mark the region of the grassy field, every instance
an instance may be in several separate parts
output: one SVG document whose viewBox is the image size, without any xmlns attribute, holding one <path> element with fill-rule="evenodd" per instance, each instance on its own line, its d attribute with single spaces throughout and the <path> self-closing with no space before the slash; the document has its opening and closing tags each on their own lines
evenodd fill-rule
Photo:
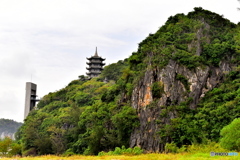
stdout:
<svg viewBox="0 0 240 160">
<path fill-rule="evenodd" d="M 80 156 L 60 157 L 51 155 L 35 157 L 27 157 L 19 158 L 21 157 L 9 158 L 0 158 L 2 160 L 207 160 L 211 159 L 226 160 L 240 160 L 240 156 L 210 156 L 210 154 L 204 153 L 197 153 L 193 154 L 187 153 L 181 153 L 177 154 L 144 154 L 132 156 L 125 155 L 115 156 Z"/>
</svg>

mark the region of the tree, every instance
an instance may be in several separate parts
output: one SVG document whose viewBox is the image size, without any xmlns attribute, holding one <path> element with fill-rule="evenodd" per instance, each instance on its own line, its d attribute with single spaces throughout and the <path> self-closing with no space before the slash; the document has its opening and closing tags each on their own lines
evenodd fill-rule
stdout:
<svg viewBox="0 0 240 160">
<path fill-rule="evenodd" d="M 0 138 L 0 156 L 6 157 L 9 156 L 13 156 L 19 154 L 21 154 L 21 145 L 15 142 L 10 138 L 9 137 L 5 137 L 5 138 L 1 140 Z"/>
<path fill-rule="evenodd" d="M 21 153 L 22 146 L 19 144 L 15 142 L 14 141 L 11 145 L 11 149 L 8 153 L 9 156 L 20 155 Z"/>
<path fill-rule="evenodd" d="M 50 138 L 54 152 L 54 153 L 59 154 L 63 153 L 66 149 L 66 142 L 65 142 L 66 140 L 64 138 L 64 134 L 66 130 L 65 130 L 61 128 L 57 128 L 56 126 L 53 126 L 49 127 L 48 131 L 51 132 Z"/>
<path fill-rule="evenodd" d="M 230 124 L 226 126 L 221 130 L 220 135 L 223 137 L 220 140 L 220 145 L 224 148 L 231 150 L 233 150 L 240 151 L 240 118 L 237 118 L 233 120 Z"/>
<path fill-rule="evenodd" d="M 123 70 L 127 67 L 127 60 L 122 61 L 122 60 L 118 61 L 117 63 L 113 63 L 109 65 L 104 67 L 104 69 L 101 74 L 99 78 L 102 80 L 104 80 L 106 78 L 108 80 L 112 80 L 117 81 L 122 74 Z"/>
<path fill-rule="evenodd" d="M 12 139 L 8 137 L 5 137 L 4 139 L 0 141 L 0 155 L 6 156 L 8 153 L 9 150 L 10 152 L 10 147 L 12 143 Z"/>
</svg>

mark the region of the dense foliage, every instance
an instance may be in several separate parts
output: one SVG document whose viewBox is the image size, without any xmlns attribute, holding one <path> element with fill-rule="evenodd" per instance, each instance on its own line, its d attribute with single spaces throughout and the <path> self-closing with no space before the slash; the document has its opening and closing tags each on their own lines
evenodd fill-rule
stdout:
<svg viewBox="0 0 240 160">
<path fill-rule="evenodd" d="M 239 32 L 239 29 L 236 29 L 236 25 L 232 23 L 228 20 L 217 14 L 200 8 L 195 8 L 195 11 L 191 12 L 187 15 L 182 14 L 178 14 L 169 18 L 165 25 L 160 28 L 155 34 L 149 34 L 149 36 L 139 44 L 138 52 L 135 52 L 129 57 L 130 69 L 134 71 L 133 76 L 142 76 L 139 73 L 144 71 L 147 67 L 158 68 L 162 68 L 167 65 L 170 59 L 174 60 L 190 69 L 193 69 L 199 66 L 207 65 L 211 65 L 218 66 L 220 61 L 225 58 L 229 58 L 229 56 L 238 56 L 236 60 L 240 60 L 239 56 L 240 55 L 236 53 L 236 49 L 240 47 L 236 43 L 236 32 Z"/>
<path fill-rule="evenodd" d="M 229 150 L 234 150 L 239 151 L 240 149 L 240 119 L 238 118 L 235 119 L 228 125 L 224 127 L 221 131 L 221 137 L 222 135 L 220 142 L 221 146 Z"/>
<path fill-rule="evenodd" d="M 144 40 L 139 45 L 138 51 L 133 53 L 128 59 L 106 66 L 100 77 L 89 80 L 81 75 L 79 80 L 74 80 L 66 87 L 60 90 L 45 96 L 39 103 L 36 110 L 30 112 L 23 125 L 18 132 L 17 137 L 23 146 L 23 154 L 27 155 L 44 154 L 60 154 L 65 153 L 96 154 L 101 151 L 108 151 L 112 150 L 116 147 L 129 146 L 129 142 L 130 136 L 134 128 L 138 126 L 139 120 L 135 110 L 131 106 L 131 100 L 133 89 L 142 77 L 147 69 L 151 69 L 155 71 L 163 68 L 172 60 L 184 66 L 190 70 L 205 66 L 216 67 L 224 60 L 230 60 L 237 65 L 239 65 L 240 59 L 240 27 L 223 18 L 223 17 L 201 8 L 195 8 L 195 11 L 189 13 L 188 15 L 180 14 L 169 18 L 165 25 L 160 28 L 155 34 L 151 34 Z M 165 124 L 159 123 L 161 130 L 158 135 L 160 136 L 164 144 L 170 141 L 164 142 L 169 136 L 172 146 L 178 147 L 196 142 L 203 142 L 208 140 L 219 141 L 219 134 L 221 129 L 239 115 L 240 107 L 239 90 L 240 86 L 239 67 L 224 77 L 224 82 L 206 94 L 195 110 L 190 109 L 189 105 L 193 99 L 190 97 L 179 105 L 161 106 L 161 113 L 159 117 L 170 119 L 170 124 Z M 151 86 L 151 90 L 154 102 L 161 98 L 164 91 L 164 84 L 160 82 L 153 82 Z M 187 78 L 179 73 L 175 78 L 183 84 L 187 92 L 190 90 Z M 175 112 L 176 118 L 170 118 L 168 112 Z M 103 81 L 106 77 L 110 81 L 103 83 Z"/>
<path fill-rule="evenodd" d="M 3 157 L 9 157 L 19 154 L 21 154 L 21 145 L 15 142 L 10 138 L 8 137 L 3 138 L 5 139 L 0 139 L 0 156 Z"/>
<path fill-rule="evenodd" d="M 85 154 L 96 154 L 100 151 L 104 150 L 106 151 L 121 145 L 128 146 L 128 141 L 132 128 L 137 125 L 136 120 L 137 117 L 134 110 L 127 104 L 117 104 L 118 98 L 111 99 L 111 103 L 104 102 L 102 96 L 107 94 L 115 90 L 116 86 L 115 82 L 111 81 L 107 83 L 102 82 L 92 78 L 91 80 L 85 81 L 76 80 L 71 82 L 67 87 L 53 93 L 50 93 L 41 100 L 38 105 L 38 109 L 31 112 L 25 121 L 24 125 L 21 128 L 18 133 L 18 139 L 20 139 L 23 145 L 24 155 L 35 154 L 48 154 L 53 153 L 60 154 L 68 150 L 67 152 L 71 152 Z"/>
<path fill-rule="evenodd" d="M 112 80 L 117 81 L 121 76 L 125 68 L 127 68 L 127 59 L 123 60 L 125 61 L 120 60 L 116 63 L 113 63 L 108 65 L 104 67 L 104 69 L 101 74 L 99 78 L 99 80 Z"/>
</svg>

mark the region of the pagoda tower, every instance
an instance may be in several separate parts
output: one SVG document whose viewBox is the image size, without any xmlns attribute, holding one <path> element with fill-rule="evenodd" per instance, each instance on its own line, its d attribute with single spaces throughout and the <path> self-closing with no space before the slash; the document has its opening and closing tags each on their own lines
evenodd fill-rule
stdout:
<svg viewBox="0 0 240 160">
<path fill-rule="evenodd" d="M 86 74 L 91 78 L 97 77 L 101 72 L 103 69 L 102 67 L 106 64 L 102 62 L 106 60 L 105 59 L 99 56 L 98 55 L 97 50 L 97 46 L 96 48 L 95 55 L 89 58 L 86 59 L 90 61 L 86 63 L 90 66 L 86 68 L 89 72 L 87 73 Z"/>
</svg>

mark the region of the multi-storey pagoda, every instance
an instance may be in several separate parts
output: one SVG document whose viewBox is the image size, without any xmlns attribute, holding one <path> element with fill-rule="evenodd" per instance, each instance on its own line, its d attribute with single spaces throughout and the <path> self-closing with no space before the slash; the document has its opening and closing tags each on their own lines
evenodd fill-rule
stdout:
<svg viewBox="0 0 240 160">
<path fill-rule="evenodd" d="M 90 61 L 86 63 L 90 66 L 86 68 L 89 72 L 87 73 L 86 74 L 91 78 L 97 77 L 101 72 L 103 69 L 102 67 L 106 64 L 102 62 L 105 60 L 105 59 L 99 56 L 98 57 L 97 48 L 96 46 L 96 50 L 95 55 L 89 58 L 86 59 Z"/>
</svg>

